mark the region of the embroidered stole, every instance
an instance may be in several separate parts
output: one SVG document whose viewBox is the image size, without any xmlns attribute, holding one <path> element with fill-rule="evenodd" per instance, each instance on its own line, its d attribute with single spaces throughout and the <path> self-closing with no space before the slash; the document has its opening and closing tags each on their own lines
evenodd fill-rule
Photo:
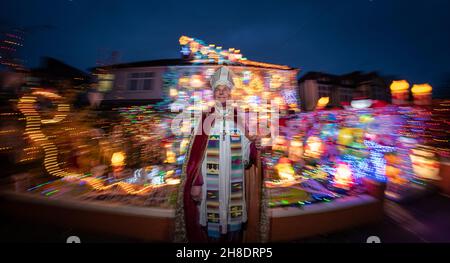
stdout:
<svg viewBox="0 0 450 263">
<path fill-rule="evenodd" d="M 221 135 L 210 135 L 206 151 L 206 158 L 207 173 L 206 177 L 207 189 L 206 203 L 207 215 L 207 224 L 208 236 L 219 238 L 221 233 L 220 224 L 221 226 L 220 217 L 219 182 L 220 160 L 220 145 Z M 227 231 L 237 231 L 241 229 L 243 210 L 243 185 L 244 173 L 242 155 L 241 136 L 237 130 L 235 130 L 230 134 L 231 160 L 230 188 L 227 212 Z"/>
</svg>

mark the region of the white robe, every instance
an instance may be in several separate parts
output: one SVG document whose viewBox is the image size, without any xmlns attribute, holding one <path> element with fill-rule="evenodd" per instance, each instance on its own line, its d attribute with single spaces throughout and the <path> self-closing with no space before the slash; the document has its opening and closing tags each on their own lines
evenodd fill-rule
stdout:
<svg viewBox="0 0 450 263">
<path fill-rule="evenodd" d="M 221 233 L 226 235 L 229 218 L 228 210 L 230 197 L 230 185 L 231 163 L 231 155 L 230 136 L 229 136 L 234 129 L 238 129 L 234 123 L 233 109 L 231 108 L 226 111 L 220 107 L 216 106 L 215 112 L 220 117 L 217 117 L 210 131 L 210 135 L 220 135 L 220 140 L 219 191 L 219 207 L 220 215 Z M 245 164 L 249 163 L 250 147 L 250 142 L 243 131 L 239 129 L 241 136 L 243 168 L 242 174 L 243 178 L 243 207 L 242 222 L 247 222 L 247 212 L 245 198 L 245 176 L 244 178 Z M 201 226 L 207 226 L 207 214 L 206 203 L 207 185 L 206 181 L 207 175 L 206 163 L 207 161 L 205 157 L 202 163 L 201 172 L 203 177 L 202 194 L 202 198 L 199 206 L 200 222 Z M 226 133 L 225 140 L 223 140 L 223 129 L 224 117 L 225 115 L 225 129 Z"/>
</svg>

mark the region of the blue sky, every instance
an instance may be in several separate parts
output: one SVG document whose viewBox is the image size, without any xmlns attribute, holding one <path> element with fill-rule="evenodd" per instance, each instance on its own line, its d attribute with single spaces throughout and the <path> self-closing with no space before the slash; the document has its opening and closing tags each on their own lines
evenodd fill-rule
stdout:
<svg viewBox="0 0 450 263">
<path fill-rule="evenodd" d="M 2 3 L 0 14 L 0 30 L 12 27 L 25 27 L 27 32 L 22 54 L 30 67 L 38 65 L 41 56 L 51 56 L 82 69 L 94 66 L 97 59 L 114 50 L 120 51 L 120 62 L 179 57 L 178 37 L 184 34 L 226 47 L 239 48 L 247 58 L 258 61 L 284 64 L 300 68 L 302 72 L 321 71 L 338 74 L 356 70 L 375 71 L 408 79 L 410 83 L 431 83 L 436 89 L 438 95 L 444 94 L 444 90 L 439 90 L 444 74 L 450 74 L 450 14 L 450 1 L 444 0 L 411 1 L 403 0 L 353 0 L 329 1 L 321 0 L 273 1 L 136 1 L 100 0 L 96 1 L 80 0 L 11 0 Z"/>
</svg>

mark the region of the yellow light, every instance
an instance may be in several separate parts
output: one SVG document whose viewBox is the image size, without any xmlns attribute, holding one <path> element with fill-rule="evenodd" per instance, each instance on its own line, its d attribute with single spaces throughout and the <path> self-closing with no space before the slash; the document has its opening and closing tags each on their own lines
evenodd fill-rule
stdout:
<svg viewBox="0 0 450 263">
<path fill-rule="evenodd" d="M 61 96 L 52 92 L 46 91 L 35 91 L 31 93 L 34 95 L 39 95 L 52 99 L 61 99 Z"/>
<path fill-rule="evenodd" d="M 326 106 L 329 102 L 329 97 L 322 97 L 318 100 L 317 104 L 317 108 L 322 108 Z"/>
<path fill-rule="evenodd" d="M 295 139 L 291 141 L 289 149 L 289 159 L 295 162 L 299 161 L 302 157 L 303 153 L 303 145 L 302 141 L 298 140 L 299 139 Z"/>
<path fill-rule="evenodd" d="M 308 138 L 306 144 L 305 155 L 309 157 L 316 158 L 320 157 L 323 151 L 322 144 L 322 142 L 320 138 L 315 136 L 312 136 Z"/>
<path fill-rule="evenodd" d="M 181 45 L 185 45 L 189 43 L 192 39 L 186 36 L 181 36 L 179 39 L 180 46 Z"/>
<path fill-rule="evenodd" d="M 284 104 L 284 100 L 280 97 L 275 97 L 273 101 L 274 101 L 275 104 L 280 105 Z"/>
<path fill-rule="evenodd" d="M 168 152 L 167 150 L 166 157 L 166 162 L 169 163 L 176 163 L 176 155 L 173 151 L 169 150 Z"/>
<path fill-rule="evenodd" d="M 169 91 L 169 95 L 172 97 L 174 97 L 178 95 L 178 90 L 174 88 L 171 88 Z"/>
<path fill-rule="evenodd" d="M 266 91 L 262 93 L 262 98 L 267 100 L 270 99 L 271 95 L 271 93 Z"/>
<path fill-rule="evenodd" d="M 190 45 L 190 49 L 192 53 L 196 53 L 198 50 L 199 52 L 200 44 L 197 42 L 191 42 Z"/>
<path fill-rule="evenodd" d="M 291 181 L 295 179 L 295 172 L 290 162 L 287 158 L 283 157 L 282 159 L 281 157 L 279 162 L 275 167 L 276 171 L 277 169 L 278 176 L 279 176 L 281 180 Z"/>
<path fill-rule="evenodd" d="M 186 151 L 189 144 L 189 139 L 185 138 L 181 141 L 180 146 L 180 154 L 184 154 Z"/>
<path fill-rule="evenodd" d="M 290 146 L 293 147 L 302 147 L 303 145 L 304 144 L 300 141 L 298 141 L 294 140 L 293 142 L 292 140 Z"/>
<path fill-rule="evenodd" d="M 111 158 L 111 162 L 112 166 L 123 166 L 124 164 L 125 157 L 125 153 L 123 152 L 114 152 Z"/>
<path fill-rule="evenodd" d="M 178 179 L 174 179 L 170 178 L 166 180 L 166 183 L 169 185 L 175 185 L 180 184 L 180 181 L 182 180 Z"/>
<path fill-rule="evenodd" d="M 273 74 L 270 80 L 270 88 L 277 89 L 281 87 L 284 81 L 284 79 L 281 75 L 277 74 Z"/>
<path fill-rule="evenodd" d="M 195 88 L 199 88 L 205 85 L 204 84 L 204 83 L 200 75 L 193 75 L 190 80 L 190 86 Z"/>
<path fill-rule="evenodd" d="M 411 92 L 416 95 L 417 94 L 430 94 L 432 91 L 432 86 L 427 83 L 423 84 L 414 84 L 412 87 Z"/>
<path fill-rule="evenodd" d="M 184 87 L 188 86 L 190 81 L 189 77 L 182 77 L 180 78 L 179 79 L 179 86 Z"/>
<path fill-rule="evenodd" d="M 350 169 L 347 164 L 341 164 L 343 163 L 339 164 L 338 165 L 336 169 L 336 173 L 334 177 L 334 186 L 340 188 L 348 189 L 352 182 L 352 174 Z"/>
<path fill-rule="evenodd" d="M 396 80 L 398 81 L 393 81 L 390 86 L 390 88 L 392 93 L 400 93 L 404 92 L 408 90 L 410 85 L 406 80 Z"/>
<path fill-rule="evenodd" d="M 261 141 L 261 145 L 264 146 L 269 146 L 271 142 L 271 138 L 270 137 L 268 138 L 262 138 Z"/>
</svg>

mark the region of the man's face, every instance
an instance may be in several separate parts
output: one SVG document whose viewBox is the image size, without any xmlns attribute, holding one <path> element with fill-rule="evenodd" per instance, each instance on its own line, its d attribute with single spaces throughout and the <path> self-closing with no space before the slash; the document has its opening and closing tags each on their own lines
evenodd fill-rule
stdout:
<svg viewBox="0 0 450 263">
<path fill-rule="evenodd" d="M 224 85 L 220 85 L 218 86 L 217 86 L 214 92 L 214 98 L 217 102 L 218 101 L 223 104 L 227 102 L 226 101 L 231 99 L 231 89 L 228 87 Z"/>
</svg>

